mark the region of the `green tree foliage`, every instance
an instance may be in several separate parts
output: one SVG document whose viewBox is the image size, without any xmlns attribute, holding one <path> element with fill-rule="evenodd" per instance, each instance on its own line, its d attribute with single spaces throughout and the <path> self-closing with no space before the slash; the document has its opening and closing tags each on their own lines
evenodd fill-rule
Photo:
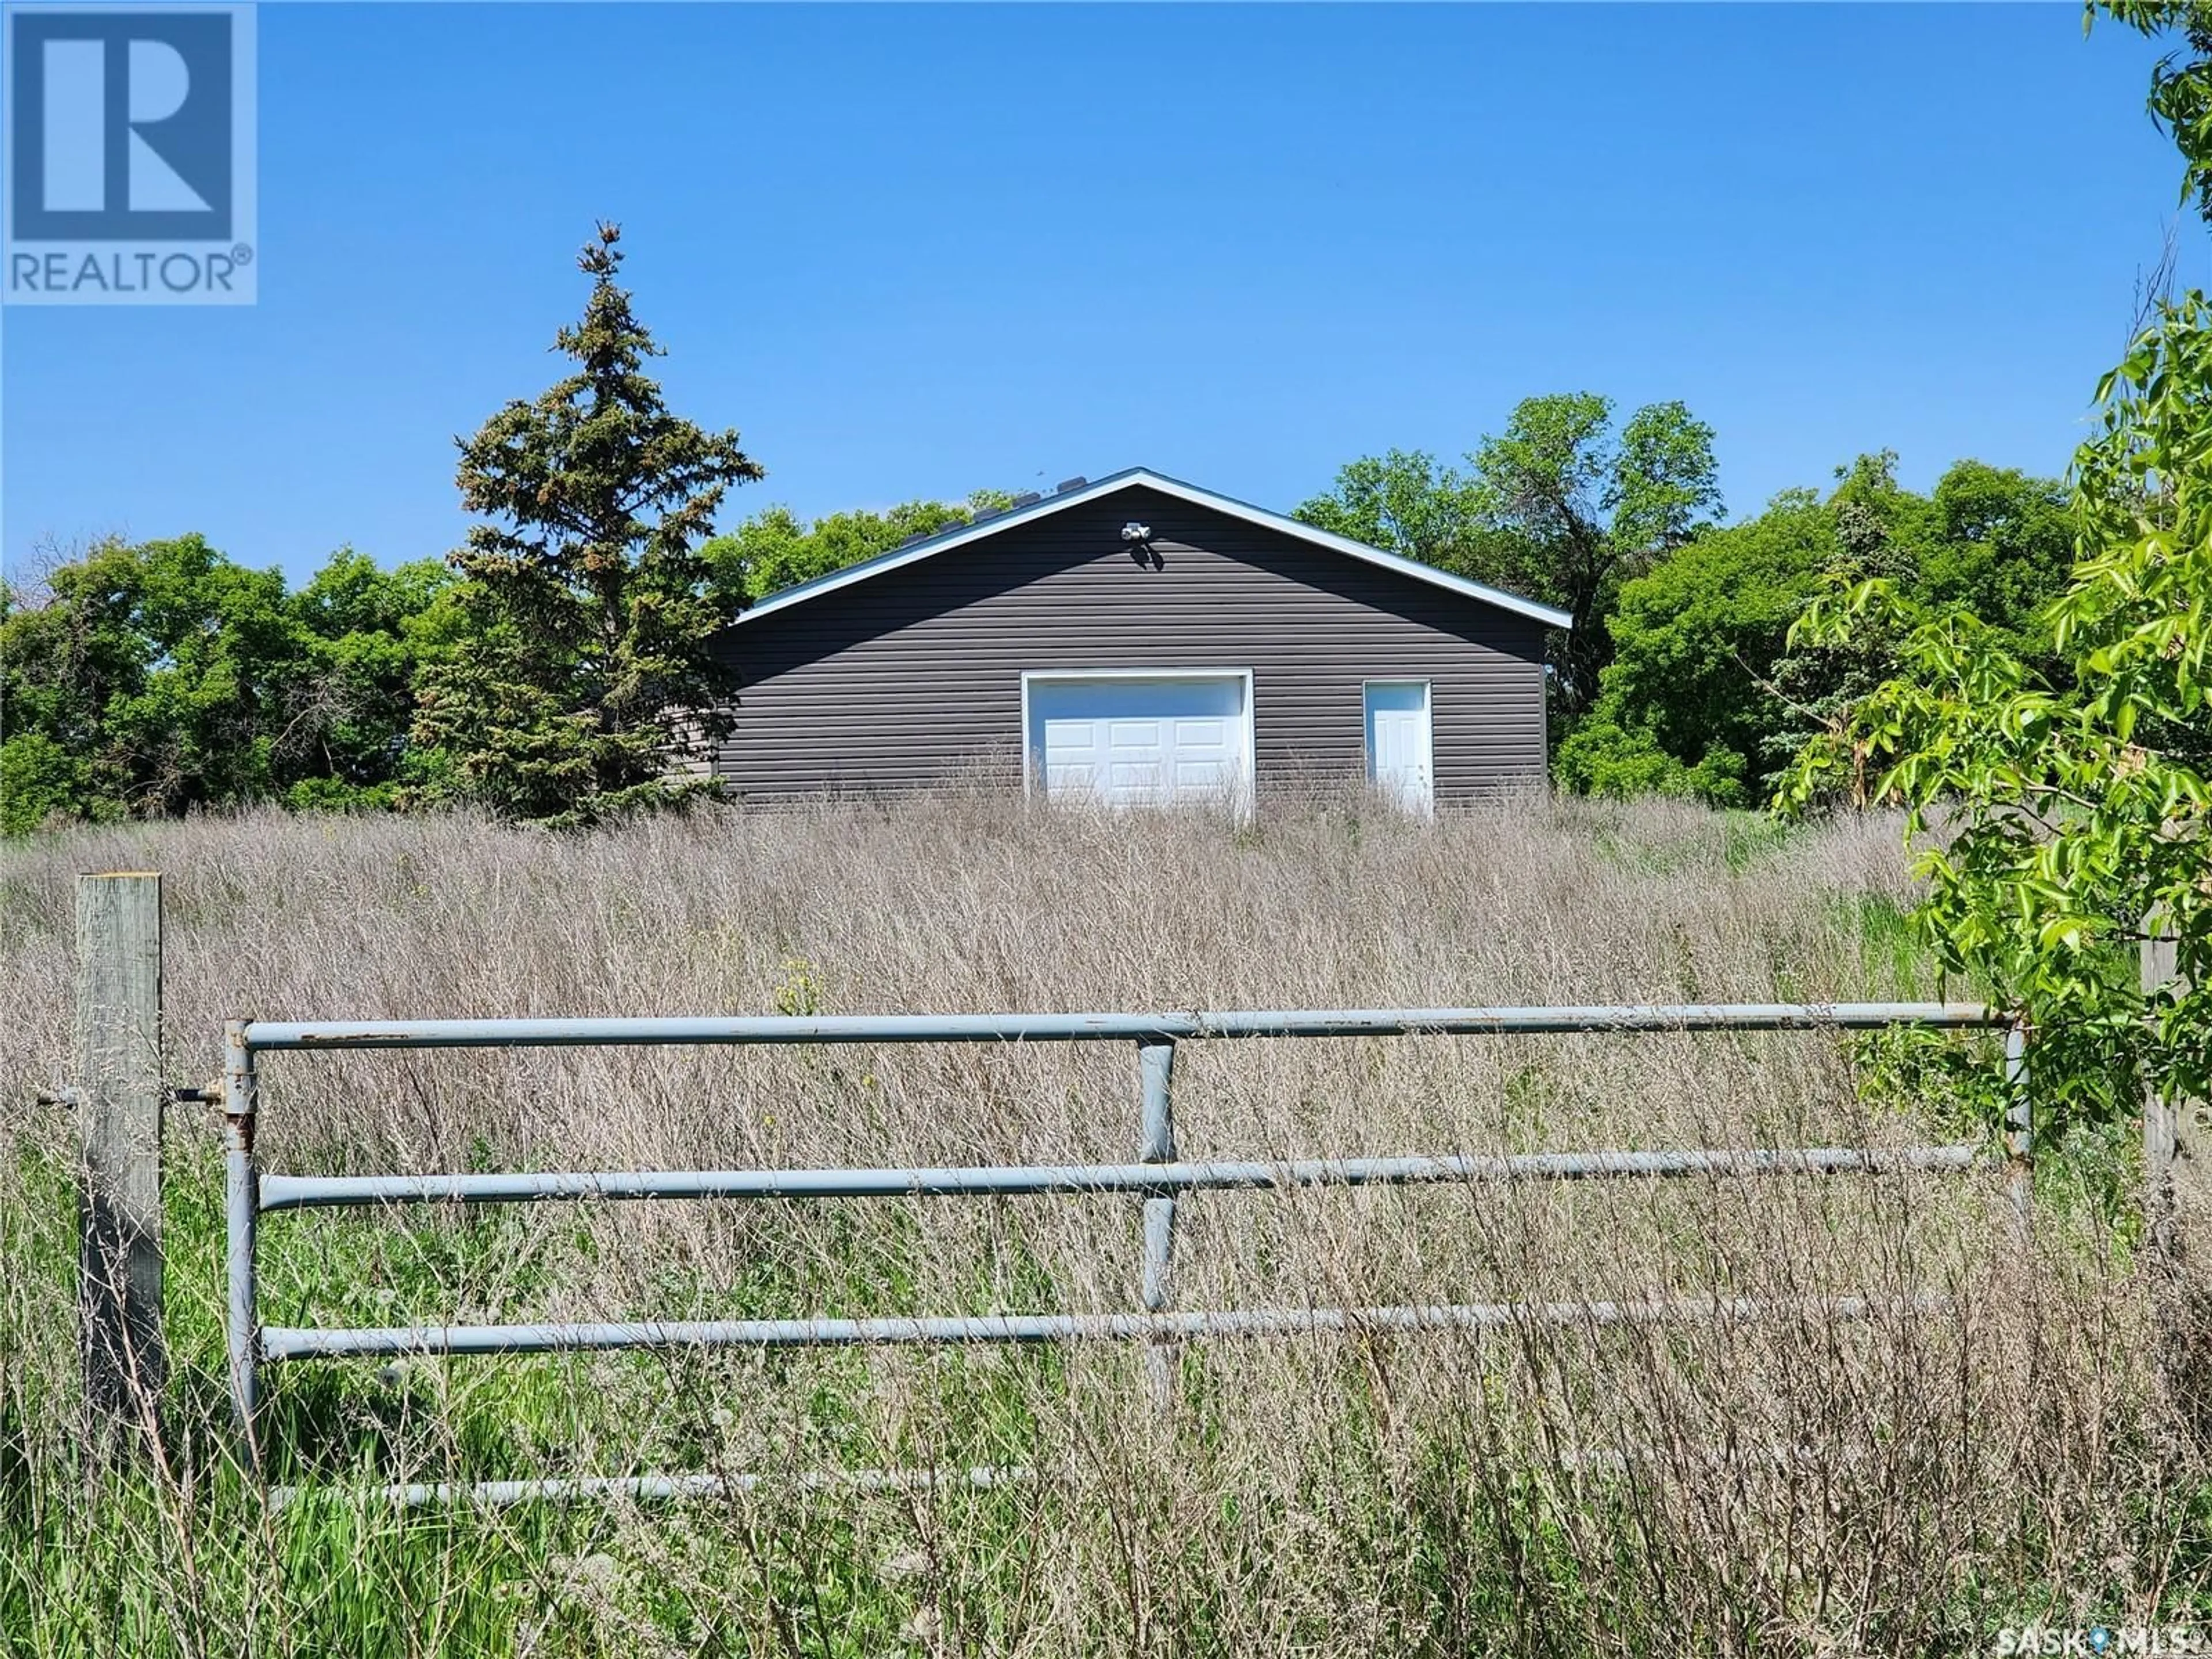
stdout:
<svg viewBox="0 0 2212 1659">
<path fill-rule="evenodd" d="M 1340 471 L 1333 491 L 1296 509 L 1302 520 L 1554 605 L 1572 617 L 1573 629 L 1553 640 L 1551 655 L 1555 730 L 1565 732 L 1590 708 L 1613 647 L 1601 620 L 1614 607 L 1621 585 L 1692 538 L 1720 505 L 1711 429 L 1676 401 L 1647 405 L 1616 428 L 1612 402 L 1596 393 L 1583 392 L 1528 398 L 1516 408 L 1503 433 L 1481 439 L 1462 474 L 1417 451 L 1356 460 Z"/>
<path fill-rule="evenodd" d="M 2212 823 L 2212 718 L 2205 697 L 2212 653 L 2212 470 L 2204 460 L 2212 423 L 2212 305 L 2196 294 L 2167 307 L 2101 390 L 2103 428 L 2076 456 L 2081 556 L 2064 592 L 2045 614 L 2045 649 L 2069 671 L 2069 685 L 2056 687 L 2001 634 L 1961 611 L 1929 618 L 1879 578 L 1824 596 L 1798 626 L 1814 642 L 1847 642 L 1871 624 L 1897 633 L 1904 672 L 1863 701 L 1837 732 L 1809 744 L 1784 796 L 1797 807 L 1839 787 L 1858 799 L 1901 799 L 1916 841 L 1943 830 L 1921 856 L 1932 888 L 1923 916 L 1943 963 L 2028 1014 L 2043 1054 L 2039 1095 L 2067 1113 L 2100 1120 L 2130 1106 L 2138 1070 L 2175 1099 L 2212 1091 L 2212 995 L 2140 988 L 2132 951 L 2152 916 L 2176 940 L 2179 970 L 2196 985 L 2212 986 L 2212 884 L 2208 884 L 2208 825 Z"/>
<path fill-rule="evenodd" d="M 2085 9 L 2085 28 L 2100 12 L 2148 37 L 2178 33 L 2185 44 L 2162 59 L 2154 70 L 2147 106 L 2153 118 L 2174 140 L 2185 161 L 2180 200 L 2196 201 L 2200 216 L 2212 224 L 2212 9 L 2201 0 L 2094 0 Z"/>
<path fill-rule="evenodd" d="M 2037 621 L 2044 606 L 2061 592 L 2070 572 L 2076 526 L 2066 489 L 2062 483 L 1970 460 L 1959 462 L 1939 481 L 1931 498 L 1931 536 L 1919 569 L 1923 599 L 1933 607 L 1960 607 L 1988 622 L 2011 647 L 2053 673 L 2063 672 L 2063 659 L 2049 653 L 2047 631 Z"/>
<path fill-rule="evenodd" d="M 1780 803 L 1796 809 L 1833 791 L 1903 800 L 1931 888 L 1920 917 L 1942 960 L 2032 1021 L 2038 1045 L 2037 1105 L 2054 1131 L 2130 1112 L 2142 1080 L 2172 1103 L 2212 1092 L 2212 301 L 2197 291 L 2154 305 L 2148 325 L 2100 390 L 2100 428 L 2076 453 L 2074 480 L 2079 555 L 2063 592 L 2045 610 L 2033 653 L 1959 610 L 1932 617 L 1901 601 L 1893 583 L 1876 578 L 1825 595 L 1798 626 L 1815 643 L 1848 643 L 1871 628 L 1897 633 L 1903 671 L 1861 702 L 1835 732 L 1808 746 Z M 2154 75 L 2151 104 L 2185 157 L 2185 192 L 2212 220 L 2212 30 L 2201 7 L 2120 3 L 2110 14 L 2147 33 L 2182 27 L 2197 58 L 2168 57 Z M 2147 992 L 2131 949 L 2152 929 L 2172 940 L 2179 978 Z"/>
<path fill-rule="evenodd" d="M 1569 787 L 1618 794 L 1658 789 L 1739 806 L 1765 797 L 1812 736 L 1829 731 L 1897 667 L 1898 637 L 1870 625 L 1847 641 L 1805 635 L 1790 644 L 1790 626 L 1824 586 L 1882 578 L 1916 616 L 1968 611 L 2061 681 L 2066 670 L 2036 643 L 2036 614 L 2062 587 L 2071 563 L 2072 525 L 2060 484 L 1969 459 L 1954 465 L 1926 497 L 1899 486 L 1893 453 L 1859 457 L 1825 499 L 1808 489 L 1785 491 L 1757 516 L 1701 535 L 1623 586 L 1608 625 L 1616 651 L 1590 714 L 1560 747 L 1557 775 Z"/>
<path fill-rule="evenodd" d="M 713 592 L 702 550 L 727 487 L 763 476 L 730 429 L 714 434 L 672 413 L 644 365 L 660 352 L 618 284 L 619 229 L 603 224 L 578 260 L 592 283 L 581 321 L 560 331 L 555 347 L 577 367 L 532 402 L 511 402 L 461 444 L 458 480 L 465 507 L 483 518 L 450 561 L 467 579 L 459 596 L 468 644 L 428 669 L 420 682 L 416 734 L 452 757 L 447 789 L 510 817 L 567 826 L 682 798 L 702 786 L 681 775 L 681 763 L 726 729 L 736 678 L 711 644 L 732 612 Z"/>
<path fill-rule="evenodd" d="M 978 513 L 1005 510 L 1013 497 L 1004 492 L 977 490 L 963 504 L 915 500 L 880 513 L 863 509 L 831 514 L 807 524 L 785 506 L 774 506 L 745 520 L 735 532 L 712 538 L 701 550 L 714 592 L 732 610 L 743 608 L 778 590 L 820 577 L 890 550 L 909 538 L 970 523 Z"/>
<path fill-rule="evenodd" d="M 285 802 L 297 808 L 394 804 L 400 788 L 433 787 L 446 771 L 447 757 L 436 748 L 416 746 L 409 739 L 416 708 L 415 682 L 428 666 L 448 659 L 463 637 L 457 582 L 441 561 L 422 559 L 385 571 L 366 556 L 348 550 L 335 556 L 295 595 L 292 604 L 307 639 L 308 672 L 294 684 L 286 699 L 280 751 L 308 753 L 313 764 L 286 789 Z"/>
<path fill-rule="evenodd" d="M 1561 744 L 1555 770 L 1562 785 L 1591 793 L 1621 795 L 1650 792 L 1695 795 L 1726 805 L 1748 802 L 1754 758 L 1785 714 L 1771 684 L 1790 628 L 1837 555 L 1832 513 L 1811 490 L 1787 491 L 1753 520 L 1703 536 L 1624 586 L 1609 624 L 1617 655 L 1602 674 L 1602 693 L 1588 718 Z"/>
<path fill-rule="evenodd" d="M 1425 452 L 1393 449 L 1382 457 L 1361 457 L 1340 469 L 1331 491 L 1299 505 L 1294 516 L 1321 529 L 1460 574 L 1471 575 L 1502 562 L 1489 552 L 1495 534 L 1484 520 L 1479 492 L 1473 480 Z"/>
<path fill-rule="evenodd" d="M 2074 526 L 2062 484 L 1974 461 L 1957 463 L 1926 499 L 1900 489 L 1894 479 L 1894 453 L 1887 452 L 1845 469 L 1832 503 L 1838 552 L 1820 584 L 1825 588 L 1886 580 L 1912 617 L 1923 619 L 1958 611 L 1972 617 L 2057 680 L 2064 679 L 2064 665 L 2037 643 L 2041 610 L 2062 590 L 2073 562 Z M 1871 619 L 1847 640 L 1802 638 L 1776 662 L 1771 685 L 1780 701 L 1779 719 L 1762 745 L 1769 788 L 1815 736 L 1835 732 L 1871 690 L 1900 670 L 1900 635 L 1895 625 Z"/>
<path fill-rule="evenodd" d="M 275 800 L 298 805 L 387 805 L 402 781 L 434 764 L 405 744 L 416 668 L 438 648 L 438 613 L 451 579 L 434 561 L 382 571 L 363 556 L 343 550 L 296 593 L 288 593 L 281 574 L 238 567 L 196 535 L 133 545 L 111 541 L 53 570 L 42 584 L 9 589 L 0 617 L 0 831 L 20 834 L 55 818 L 104 820 Z"/>
<path fill-rule="evenodd" d="M 1568 611 L 1574 624 L 1554 655 L 1554 702 L 1563 726 L 1571 727 L 1595 699 L 1613 643 L 1601 619 L 1615 607 L 1620 586 L 1691 538 L 1720 504 L 1711 430 L 1676 401 L 1640 408 L 1615 434 L 1611 400 L 1587 392 L 1529 398 L 1517 406 L 1503 434 L 1486 438 L 1470 457 L 1485 520 L 1502 532 L 1500 583 Z"/>
<path fill-rule="evenodd" d="M 1838 485 L 1828 502 L 1833 551 L 1816 587 L 1880 579 L 1893 581 L 1901 593 L 1918 595 L 1929 519 L 1926 500 L 1902 489 L 1895 477 L 1897 454 L 1887 451 L 1859 457 L 1850 467 L 1837 469 Z M 1760 688 L 1766 695 L 1771 723 L 1757 745 L 1764 760 L 1784 768 L 1816 733 L 1832 731 L 1858 702 L 1896 669 L 1895 635 L 1881 629 L 1869 629 L 1847 641 L 1797 641 L 1778 658 Z M 2070 558 L 2070 548 L 2060 549 L 2053 570 L 2061 573 Z"/>
</svg>

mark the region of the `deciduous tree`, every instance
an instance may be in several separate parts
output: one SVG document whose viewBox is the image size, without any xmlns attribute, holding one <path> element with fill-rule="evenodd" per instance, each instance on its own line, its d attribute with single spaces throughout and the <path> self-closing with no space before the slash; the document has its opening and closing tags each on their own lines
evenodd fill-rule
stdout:
<svg viewBox="0 0 2212 1659">
<path fill-rule="evenodd" d="M 1363 457 L 1341 466 L 1330 491 L 1298 505 L 1294 515 L 1316 527 L 1445 569 L 1469 575 L 1489 566 L 1480 545 L 1490 533 L 1474 481 L 1426 452 L 1393 449 L 1382 457 Z"/>
<path fill-rule="evenodd" d="M 1601 697 L 1558 753 L 1556 775 L 1571 787 L 1620 793 L 1653 790 L 1693 794 L 1722 805 L 1747 805 L 1769 794 L 1810 737 L 1828 731 L 1899 666 L 1895 625 L 1861 628 L 1846 641 L 1802 635 L 1790 644 L 1790 626 L 1823 586 L 1885 578 L 1900 610 L 1918 618 L 1963 609 L 1994 629 L 2056 684 L 2067 672 L 2037 640 L 2039 611 L 2063 586 L 2072 562 L 2072 526 L 2060 484 L 1969 459 L 1954 465 L 1928 496 L 1900 487 L 1892 452 L 1880 452 L 1838 469 L 1833 491 L 1786 490 L 1758 515 L 1703 534 L 1624 585 L 1607 623 L 1615 654 L 1601 675 Z"/>
<path fill-rule="evenodd" d="M 1550 650 L 1555 737 L 1563 734 L 1590 707 L 1613 646 L 1603 623 L 1623 583 L 1691 538 L 1720 505 L 1711 429 L 1676 401 L 1647 405 L 1615 430 L 1612 402 L 1593 392 L 1528 398 L 1516 408 L 1503 433 L 1481 439 L 1462 473 L 1422 452 L 1395 451 L 1342 467 L 1331 492 L 1300 505 L 1296 515 L 1316 525 L 1559 607 L 1573 617 L 1573 629 L 1554 637 Z"/>
<path fill-rule="evenodd" d="M 137 544 L 111 540 L 52 570 L 42 584 L 9 590 L 0 608 L 0 831 L 20 833 L 56 818 L 105 820 L 273 801 L 321 806 L 388 804 L 402 780 L 426 770 L 426 757 L 406 744 L 416 669 L 437 647 L 442 597 L 452 579 L 435 561 L 383 571 L 363 556 L 342 550 L 301 591 L 289 593 L 280 572 L 243 568 L 194 534 Z"/>
<path fill-rule="evenodd" d="M 963 504 L 923 500 L 904 503 L 881 513 L 863 509 L 832 514 L 809 524 L 784 506 L 774 506 L 743 521 L 735 532 L 713 538 L 702 550 L 714 589 L 732 608 L 743 608 L 781 589 L 823 575 L 890 550 L 913 536 L 930 534 L 972 521 L 979 512 L 1004 509 L 1013 498 L 1004 492 L 977 490 Z"/>
<path fill-rule="evenodd" d="M 2168 307 L 2101 390 L 2103 430 L 2076 457 L 2081 556 L 2067 589 L 2047 612 L 2048 650 L 2069 670 L 2070 684 L 2055 687 L 1993 629 L 1960 611 L 1926 620 L 1901 606 L 1892 583 L 1876 578 L 1821 599 L 1798 626 L 1812 641 L 1846 643 L 1872 626 L 1898 632 L 1904 672 L 1863 700 L 1838 732 L 1809 745 L 1783 798 L 1798 806 L 1830 790 L 1903 801 L 1931 889 L 1922 915 L 1942 961 L 2032 1019 L 2043 1059 L 2037 1068 L 2039 1108 L 2055 1116 L 2101 1120 L 2131 1107 L 2138 1073 L 2174 1099 L 2212 1091 L 2212 716 L 2204 692 L 2212 678 L 2212 468 L 2204 461 L 2212 427 L 2212 304 L 2194 294 Z M 2141 987 L 2132 950 L 2154 915 L 2173 939 L 2183 978 L 2209 990 Z M 1927 839 L 1941 815 L 1943 839 Z"/>
<path fill-rule="evenodd" d="M 1921 854 L 1931 890 L 1920 917 L 1942 961 L 2031 1020 L 2039 1043 L 2035 1103 L 2054 1129 L 2131 1111 L 2141 1079 L 2171 1103 L 2212 1095 L 2212 301 L 2194 291 L 2151 306 L 2148 325 L 2099 389 L 2100 429 L 2077 451 L 2073 477 L 2077 559 L 2063 592 L 2045 611 L 2037 653 L 1959 611 L 1927 619 L 1901 609 L 1892 583 L 1872 580 L 1826 596 L 1798 626 L 1813 641 L 1849 641 L 1871 627 L 1900 629 L 1903 672 L 1866 699 L 1833 735 L 1808 746 L 1780 803 L 1796 807 L 1839 786 L 1863 798 L 1896 797 L 1908 806 L 1908 835 L 1923 838 L 1941 815 L 1945 836 Z M 2182 153 L 2184 194 L 2212 222 L 2212 18 L 2203 5 L 2118 1 L 2099 9 L 2148 34 L 2179 28 L 2188 44 L 2155 70 L 2149 106 Z M 2146 988 L 2132 949 L 2152 927 L 2172 940 L 2178 978 Z M 2057 675 L 2040 671 L 2036 654 L 2056 660 Z"/>
<path fill-rule="evenodd" d="M 1554 703 L 1563 727 L 1570 727 L 1593 703 L 1613 644 L 1602 620 L 1613 609 L 1621 585 L 1691 538 L 1721 506 L 1711 430 L 1677 401 L 1640 408 L 1615 434 L 1611 400 L 1591 392 L 1530 398 L 1518 405 L 1503 434 L 1485 439 L 1470 457 L 1484 518 L 1499 531 L 1503 584 L 1568 611 L 1574 623 L 1553 655 Z"/>
<path fill-rule="evenodd" d="M 1754 801 L 1765 747 L 1787 718 L 1771 680 L 1792 625 L 1838 556 L 1832 514 L 1814 491 L 1787 490 L 1758 515 L 1700 537 L 1622 586 L 1613 614 L 1604 619 L 1614 643 L 1615 659 L 1601 672 L 1601 696 L 1559 751 L 1554 775 L 1567 787 L 1608 795 L 1657 793 L 1691 795 L 1729 806 Z"/>
</svg>

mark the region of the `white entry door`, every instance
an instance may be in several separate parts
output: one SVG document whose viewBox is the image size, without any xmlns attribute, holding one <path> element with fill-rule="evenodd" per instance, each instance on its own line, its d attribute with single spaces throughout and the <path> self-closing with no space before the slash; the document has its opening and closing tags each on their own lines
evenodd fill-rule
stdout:
<svg viewBox="0 0 2212 1659">
<path fill-rule="evenodd" d="M 1117 806 L 1211 802 L 1249 804 L 1250 738 L 1249 676 L 1240 672 L 1200 675 L 1099 674 L 1025 677 L 1026 744 L 1031 776 L 1051 799 L 1092 800 Z"/>
<path fill-rule="evenodd" d="M 1379 791 L 1404 809 L 1426 817 L 1433 811 L 1431 688 L 1426 681 L 1367 683 L 1364 692 L 1368 777 Z"/>
</svg>

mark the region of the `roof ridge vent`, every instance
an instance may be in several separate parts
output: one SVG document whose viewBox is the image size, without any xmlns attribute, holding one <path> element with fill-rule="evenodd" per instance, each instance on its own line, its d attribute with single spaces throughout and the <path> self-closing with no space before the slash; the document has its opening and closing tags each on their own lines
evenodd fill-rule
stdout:
<svg viewBox="0 0 2212 1659">
<path fill-rule="evenodd" d="M 1087 478 L 1080 474 L 1061 481 L 1056 485 L 1054 493 L 1057 495 L 1065 494 L 1086 487 L 1088 483 Z"/>
<path fill-rule="evenodd" d="M 1037 491 L 1027 491 L 1015 496 L 1010 505 L 1010 510 L 1021 508 L 1035 503 L 1043 498 Z"/>
</svg>

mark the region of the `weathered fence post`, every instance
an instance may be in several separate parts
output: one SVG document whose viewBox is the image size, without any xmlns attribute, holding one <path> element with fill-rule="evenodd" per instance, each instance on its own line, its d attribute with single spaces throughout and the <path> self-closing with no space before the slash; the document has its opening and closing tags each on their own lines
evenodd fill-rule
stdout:
<svg viewBox="0 0 2212 1659">
<path fill-rule="evenodd" d="M 2164 1255 L 2173 1246 L 2174 1167 L 2179 1139 L 2177 1109 L 2156 1089 L 2146 1085 L 2143 1101 L 2143 1200 L 2146 1230 L 2155 1255 Z M 2147 996 L 2163 988 L 2175 977 L 2176 951 L 2173 939 L 2163 935 L 2160 917 L 2148 918 L 2139 956 L 2140 986 Z"/>
<path fill-rule="evenodd" d="M 86 1399 L 94 1414 L 152 1428 L 167 1369 L 163 1342 L 161 1158 L 163 1100 L 161 877 L 154 872 L 113 872 L 78 877 L 75 1100 L 80 1151 L 80 1341 Z"/>
<path fill-rule="evenodd" d="M 2009 1192 L 2020 1243 L 2027 1243 L 2033 1224 L 2033 1127 L 2027 1028 L 2016 1021 L 2007 1028 L 2005 1042 L 2006 1077 L 2010 1097 L 2006 1114 L 2006 1140 Z"/>
<path fill-rule="evenodd" d="M 247 1468 L 258 1474 L 260 1465 L 255 1416 L 258 1406 L 260 1338 L 258 1334 L 256 1242 L 260 1201 L 260 1177 L 254 1139 L 258 1084 L 253 1053 L 246 1040 L 246 1022 L 234 1020 L 226 1024 L 222 1105 L 226 1156 L 226 1249 L 228 1352 L 234 1419 Z"/>
<path fill-rule="evenodd" d="M 2203 1158 L 2203 1110 L 2199 1102 L 2169 1098 L 2146 1079 L 2143 1093 L 2143 1210 L 2157 1364 L 2169 1402 L 2198 1443 L 2212 1437 L 2212 1290 L 2201 1265 L 2208 1256 L 2208 1218 L 2212 1218 L 2212 1196 L 2205 1189 L 2212 1172 Z M 2139 960 L 2140 984 L 2148 995 L 2179 980 L 2176 945 L 2161 912 L 2147 917 Z"/>
<path fill-rule="evenodd" d="M 1175 1046 L 1171 1040 L 1140 1042 L 1139 1054 L 1143 1118 L 1140 1157 L 1145 1163 L 1174 1163 L 1176 1154 L 1172 1109 L 1171 1085 Z M 1142 1212 L 1145 1252 L 1142 1286 L 1143 1306 L 1149 1314 L 1164 1311 L 1170 1297 L 1176 1200 L 1170 1195 L 1146 1197 Z M 1164 1410 L 1172 1400 L 1176 1350 L 1172 1345 L 1155 1340 L 1146 1349 L 1147 1373 L 1154 1403 Z"/>
</svg>

